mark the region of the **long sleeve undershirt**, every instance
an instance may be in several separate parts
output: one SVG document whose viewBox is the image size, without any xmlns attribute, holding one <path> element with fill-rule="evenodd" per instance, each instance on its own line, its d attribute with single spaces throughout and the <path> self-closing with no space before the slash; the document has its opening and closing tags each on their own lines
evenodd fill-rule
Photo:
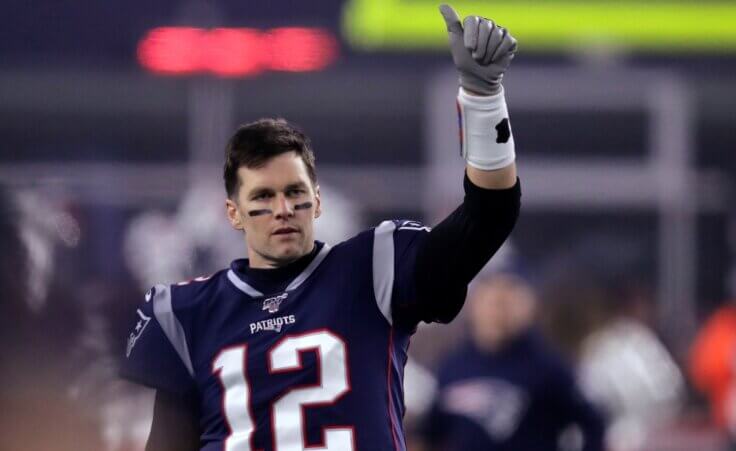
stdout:
<svg viewBox="0 0 736 451">
<path fill-rule="evenodd" d="M 446 218 L 434 227 L 420 245 L 416 255 L 415 270 L 415 301 L 408 305 L 396 305 L 394 313 L 408 324 L 415 324 L 420 321 L 449 323 L 459 312 L 467 294 L 467 286 L 500 247 L 512 231 L 519 214 L 521 193 L 519 179 L 510 189 L 484 189 L 473 184 L 466 175 L 464 179 L 465 198 L 462 204 Z"/>
</svg>

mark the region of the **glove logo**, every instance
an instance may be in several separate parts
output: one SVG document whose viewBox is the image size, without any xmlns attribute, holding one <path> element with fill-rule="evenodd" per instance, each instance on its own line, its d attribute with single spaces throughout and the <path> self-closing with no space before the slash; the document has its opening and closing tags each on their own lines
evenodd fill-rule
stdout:
<svg viewBox="0 0 736 451">
<path fill-rule="evenodd" d="M 497 136 L 496 143 L 507 143 L 511 135 L 508 118 L 505 118 L 495 126 L 497 132 Z"/>
</svg>

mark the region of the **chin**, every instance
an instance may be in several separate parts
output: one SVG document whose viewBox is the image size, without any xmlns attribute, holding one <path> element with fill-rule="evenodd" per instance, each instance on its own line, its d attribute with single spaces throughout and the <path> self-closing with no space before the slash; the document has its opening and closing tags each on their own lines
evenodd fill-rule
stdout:
<svg viewBox="0 0 736 451">
<path fill-rule="evenodd" d="M 303 247 L 295 244 L 285 247 L 287 248 L 282 249 L 277 253 L 277 257 L 281 260 L 295 260 L 306 254 Z"/>
</svg>

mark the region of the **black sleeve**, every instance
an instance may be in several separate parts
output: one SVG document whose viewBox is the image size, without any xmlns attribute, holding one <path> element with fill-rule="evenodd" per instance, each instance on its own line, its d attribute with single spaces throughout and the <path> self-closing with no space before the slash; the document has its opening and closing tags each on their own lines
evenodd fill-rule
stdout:
<svg viewBox="0 0 736 451">
<path fill-rule="evenodd" d="M 510 189 L 483 189 L 473 184 L 466 175 L 464 179 L 465 199 L 455 211 L 433 228 L 426 238 L 418 244 L 414 269 L 414 295 L 408 303 L 395 307 L 395 315 L 406 324 L 415 324 L 420 321 L 445 323 L 451 321 L 459 312 L 466 298 L 467 286 L 500 247 L 513 229 L 519 214 L 521 192 L 519 179 Z"/>
<path fill-rule="evenodd" d="M 198 451 L 200 447 L 198 419 L 198 410 L 196 399 L 193 394 L 183 396 L 170 393 L 157 389 L 155 399 L 153 420 L 150 434 L 144 451 Z"/>
</svg>

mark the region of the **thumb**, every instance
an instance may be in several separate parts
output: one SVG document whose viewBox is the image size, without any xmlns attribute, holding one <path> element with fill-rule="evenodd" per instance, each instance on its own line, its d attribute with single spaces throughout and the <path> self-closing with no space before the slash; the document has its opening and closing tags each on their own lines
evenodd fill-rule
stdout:
<svg viewBox="0 0 736 451">
<path fill-rule="evenodd" d="M 442 4 L 439 8 L 442 15 L 445 21 L 447 28 L 448 32 L 453 33 L 458 33 L 462 34 L 463 32 L 462 26 L 458 15 L 456 11 L 450 6 L 446 4 Z"/>
</svg>

